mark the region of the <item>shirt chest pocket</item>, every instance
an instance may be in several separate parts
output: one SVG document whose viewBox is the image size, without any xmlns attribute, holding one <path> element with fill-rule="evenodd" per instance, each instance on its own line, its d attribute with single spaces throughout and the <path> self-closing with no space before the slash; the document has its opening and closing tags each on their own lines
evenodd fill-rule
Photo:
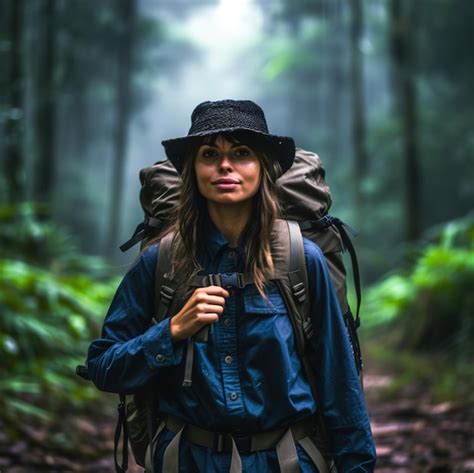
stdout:
<svg viewBox="0 0 474 473">
<path fill-rule="evenodd" d="M 244 310 L 246 314 L 267 315 L 287 315 L 287 310 L 282 297 L 278 290 L 275 288 L 270 288 L 267 293 L 268 299 L 263 298 L 255 287 L 256 286 L 252 286 L 245 291 L 243 299 L 244 305 Z"/>
<path fill-rule="evenodd" d="M 272 353 L 272 356 L 278 356 L 278 352 L 286 359 L 286 354 L 292 353 L 294 346 L 293 332 L 291 318 L 288 313 L 284 300 L 277 288 L 269 288 L 267 294 L 267 300 L 260 295 L 253 285 L 244 294 L 243 300 L 244 304 L 244 312 L 241 322 L 241 328 L 246 336 L 241 338 L 241 343 L 248 344 L 249 350 L 255 350 L 259 357 L 265 358 L 266 354 Z M 258 346 L 258 350 L 254 349 Z"/>
</svg>

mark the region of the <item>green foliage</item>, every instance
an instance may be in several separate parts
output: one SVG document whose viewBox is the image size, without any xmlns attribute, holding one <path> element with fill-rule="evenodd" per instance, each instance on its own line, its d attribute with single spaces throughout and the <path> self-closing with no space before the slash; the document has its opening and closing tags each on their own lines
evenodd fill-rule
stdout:
<svg viewBox="0 0 474 473">
<path fill-rule="evenodd" d="M 367 341 L 368 355 L 371 360 L 371 364 L 381 363 L 385 372 L 389 372 L 394 375 L 391 382 L 378 394 L 385 398 L 399 397 L 400 390 L 407 389 L 419 388 L 435 402 L 451 401 L 468 404 L 474 402 L 474 378 L 472 374 L 472 362 L 458 361 L 454 364 L 450 353 L 437 353 L 419 354 L 407 349 L 402 349 L 385 344 L 381 345 L 380 341 Z"/>
<path fill-rule="evenodd" d="M 90 386 L 84 387 L 74 375 L 75 366 L 83 362 L 89 341 L 98 335 L 101 322 L 117 282 L 99 282 L 85 276 L 58 275 L 23 262 L 4 259 L 0 261 L 0 310 L 2 314 L 0 321 L 0 355 L 5 362 L 1 368 L 0 403 L 3 412 L 10 417 L 21 413 L 45 419 L 54 416 L 55 409 L 62 404 L 75 404 L 79 406 L 95 396 L 96 390 Z"/>
<path fill-rule="evenodd" d="M 405 312 L 414 299 L 414 294 L 415 290 L 408 278 L 400 275 L 391 275 L 380 283 L 371 288 L 364 299 L 364 326 L 368 327 L 372 327 L 392 321 L 398 317 L 401 313 Z"/>
<path fill-rule="evenodd" d="M 474 335 L 474 296 L 472 292 L 474 285 L 474 216 L 469 216 L 464 219 L 452 222 L 436 230 L 432 237 L 436 239 L 422 251 L 412 271 L 405 275 L 395 274 L 391 275 L 368 291 L 364 308 L 366 325 L 372 327 L 389 324 L 390 329 L 398 328 L 399 343 L 403 346 L 414 350 L 446 351 L 460 359 L 470 359 L 474 354 L 474 350 L 470 341 Z"/>
<path fill-rule="evenodd" d="M 56 273 L 86 273 L 95 277 L 100 278 L 108 275 L 110 270 L 101 258 L 87 256 L 79 254 L 75 241 L 69 232 L 51 221 L 49 208 L 45 205 L 32 202 L 24 202 L 17 205 L 9 204 L 0 205 L 0 258 L 16 259 L 49 268 Z"/>
<path fill-rule="evenodd" d="M 89 383 L 85 383 L 75 376 L 75 365 L 83 363 L 89 342 L 98 336 L 103 318 L 117 284 L 117 280 L 103 277 L 107 269 L 105 263 L 96 258 L 88 258 L 77 254 L 72 238 L 64 230 L 49 222 L 37 219 L 41 208 L 32 204 L 23 204 L 18 207 L 8 206 L 0 207 L 0 299 L 0 357 L 2 361 L 0 368 L 0 411 L 9 425 L 16 424 L 18 415 L 37 418 L 42 421 L 53 420 L 62 406 L 80 406 L 97 397 L 97 390 Z"/>
</svg>

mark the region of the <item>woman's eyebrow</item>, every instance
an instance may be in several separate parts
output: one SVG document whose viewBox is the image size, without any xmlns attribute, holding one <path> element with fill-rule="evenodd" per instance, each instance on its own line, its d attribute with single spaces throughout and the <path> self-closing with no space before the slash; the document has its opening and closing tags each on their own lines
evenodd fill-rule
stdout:
<svg viewBox="0 0 474 473">
<path fill-rule="evenodd" d="M 215 148 L 217 149 L 219 147 L 214 143 L 204 143 L 200 146 L 202 147 L 206 147 L 204 146 Z M 241 143 L 232 143 L 231 148 L 231 149 L 242 146 L 249 147 L 248 145 Z"/>
</svg>

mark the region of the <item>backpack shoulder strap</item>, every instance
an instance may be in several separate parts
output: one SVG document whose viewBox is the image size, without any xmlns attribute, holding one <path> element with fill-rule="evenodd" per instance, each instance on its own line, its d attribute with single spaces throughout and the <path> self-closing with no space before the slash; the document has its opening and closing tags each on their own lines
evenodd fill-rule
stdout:
<svg viewBox="0 0 474 473">
<path fill-rule="evenodd" d="M 317 387 L 315 375 L 306 351 L 307 342 L 313 335 L 313 330 L 310 315 L 311 308 L 303 238 L 298 222 L 294 221 L 277 220 L 274 229 L 274 234 L 272 244 L 272 254 L 274 258 L 275 270 L 274 281 L 278 287 L 285 301 L 295 334 L 296 346 L 304 372 L 311 387 L 312 392 L 317 404 L 320 405 L 320 397 Z M 316 417 L 316 434 L 318 438 L 318 444 L 325 453 L 330 451 L 329 435 L 319 408 Z"/>
<path fill-rule="evenodd" d="M 298 352 L 302 357 L 305 352 L 306 341 L 313 334 L 310 319 L 310 304 L 307 273 L 304 252 L 303 237 L 298 223 L 294 221 L 278 219 L 275 223 L 272 236 L 272 255 L 274 263 L 274 274 L 272 278 L 282 294 L 288 309 L 295 332 Z"/>
<path fill-rule="evenodd" d="M 290 264 L 288 274 L 294 295 L 301 304 L 304 318 L 309 317 L 310 305 L 308 279 L 305 259 L 303 237 L 299 225 L 296 221 L 287 221 L 289 233 L 289 244 Z"/>
<path fill-rule="evenodd" d="M 155 313 L 154 322 L 157 323 L 163 319 L 172 300 L 176 289 L 175 285 L 171 278 L 167 277 L 172 272 L 171 260 L 172 243 L 176 233 L 170 232 L 161 239 L 158 253 L 158 257 L 155 274 L 155 289 L 154 293 L 155 301 Z"/>
</svg>

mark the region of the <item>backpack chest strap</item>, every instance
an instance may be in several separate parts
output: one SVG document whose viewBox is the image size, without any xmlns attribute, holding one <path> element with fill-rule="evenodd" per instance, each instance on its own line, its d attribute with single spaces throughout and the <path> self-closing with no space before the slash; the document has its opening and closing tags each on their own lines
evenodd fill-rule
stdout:
<svg viewBox="0 0 474 473">
<path fill-rule="evenodd" d="M 189 285 L 192 287 L 206 287 L 212 285 L 219 286 L 228 289 L 242 289 L 253 283 L 252 273 L 240 273 L 234 272 L 232 273 L 222 273 L 199 276 L 195 276 L 190 280 Z"/>
</svg>

